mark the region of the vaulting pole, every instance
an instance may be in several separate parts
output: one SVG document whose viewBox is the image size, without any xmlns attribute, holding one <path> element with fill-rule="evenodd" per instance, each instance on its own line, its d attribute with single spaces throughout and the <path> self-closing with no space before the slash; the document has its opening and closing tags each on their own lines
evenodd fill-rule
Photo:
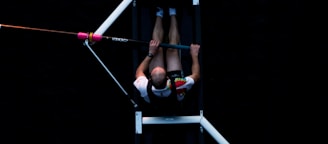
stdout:
<svg viewBox="0 0 328 144">
<path fill-rule="evenodd" d="M 9 28 L 20 29 L 37 31 L 48 32 L 56 33 L 67 34 L 77 36 L 78 39 L 83 40 L 87 40 L 91 42 L 97 42 L 103 40 L 109 40 L 113 42 L 129 43 L 139 45 L 149 46 L 149 42 L 147 41 L 143 41 L 132 39 L 118 37 L 104 36 L 97 34 L 90 32 L 92 33 L 78 32 L 71 32 L 55 30 L 45 29 L 29 27 L 21 26 L 10 25 L 4 24 L 0 24 L 0 29 L 3 28 Z M 175 45 L 164 43 L 162 43 L 159 45 L 165 48 L 187 49 L 189 49 L 189 46 L 183 45 Z"/>
</svg>

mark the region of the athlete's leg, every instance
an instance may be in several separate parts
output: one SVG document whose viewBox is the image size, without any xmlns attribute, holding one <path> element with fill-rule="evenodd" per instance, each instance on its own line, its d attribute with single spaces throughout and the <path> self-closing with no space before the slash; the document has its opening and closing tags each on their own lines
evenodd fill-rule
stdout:
<svg viewBox="0 0 328 144">
<path fill-rule="evenodd" d="M 158 11 L 156 13 L 156 17 L 154 26 L 152 35 L 152 39 L 159 41 L 161 44 L 163 40 L 163 38 L 164 32 L 162 20 L 163 14 L 163 9 L 159 8 L 158 7 Z M 150 63 L 149 68 L 149 72 L 150 72 L 156 67 L 162 67 L 163 69 L 165 68 L 164 64 L 164 60 L 163 49 L 161 46 L 158 50 L 157 54 L 154 56 Z"/>
<path fill-rule="evenodd" d="M 171 48 L 167 48 L 166 55 L 167 68 L 167 72 L 173 71 L 182 70 L 181 62 L 180 59 L 179 50 L 177 49 Z M 180 36 L 178 28 L 178 24 L 177 19 L 175 13 L 170 13 L 170 20 L 169 37 L 169 43 L 175 45 L 180 43 Z"/>
</svg>

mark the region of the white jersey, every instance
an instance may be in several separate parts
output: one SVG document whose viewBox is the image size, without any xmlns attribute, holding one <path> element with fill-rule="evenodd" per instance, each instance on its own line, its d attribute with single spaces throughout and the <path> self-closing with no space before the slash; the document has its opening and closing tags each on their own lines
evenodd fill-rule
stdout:
<svg viewBox="0 0 328 144">
<path fill-rule="evenodd" d="M 177 78 L 175 79 L 175 83 L 177 94 L 177 100 L 179 100 L 179 101 L 183 100 L 186 93 L 186 91 L 190 90 L 191 88 L 194 84 L 194 80 L 190 77 L 186 77 L 182 78 Z M 146 76 L 139 76 L 133 83 L 136 88 L 137 88 L 140 93 L 141 97 L 143 97 L 145 101 L 149 103 L 150 102 L 147 90 L 148 82 L 149 81 Z M 167 97 L 171 94 L 172 90 L 171 92 L 172 85 L 171 84 L 171 80 L 167 80 L 167 85 L 165 88 L 161 89 L 156 89 L 153 85 L 151 89 L 155 95 L 155 96 L 162 97 Z"/>
</svg>

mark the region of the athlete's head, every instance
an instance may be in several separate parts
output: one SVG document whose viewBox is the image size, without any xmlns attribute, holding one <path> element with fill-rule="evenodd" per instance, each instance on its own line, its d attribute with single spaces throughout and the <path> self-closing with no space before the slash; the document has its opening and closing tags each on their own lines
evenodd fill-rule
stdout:
<svg viewBox="0 0 328 144">
<path fill-rule="evenodd" d="M 151 72 L 151 80 L 154 87 L 158 89 L 162 89 L 166 87 L 167 78 L 166 76 L 166 72 L 164 68 L 160 67 L 155 67 Z"/>
</svg>

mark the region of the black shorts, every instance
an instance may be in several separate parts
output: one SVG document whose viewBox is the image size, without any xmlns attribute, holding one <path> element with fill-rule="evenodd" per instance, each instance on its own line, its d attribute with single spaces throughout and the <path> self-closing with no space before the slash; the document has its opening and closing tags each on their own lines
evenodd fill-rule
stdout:
<svg viewBox="0 0 328 144">
<path fill-rule="evenodd" d="M 179 70 L 175 71 L 173 71 L 167 72 L 167 76 L 171 79 L 174 78 L 172 79 L 179 78 L 183 78 L 184 76 L 183 71 Z"/>
</svg>

